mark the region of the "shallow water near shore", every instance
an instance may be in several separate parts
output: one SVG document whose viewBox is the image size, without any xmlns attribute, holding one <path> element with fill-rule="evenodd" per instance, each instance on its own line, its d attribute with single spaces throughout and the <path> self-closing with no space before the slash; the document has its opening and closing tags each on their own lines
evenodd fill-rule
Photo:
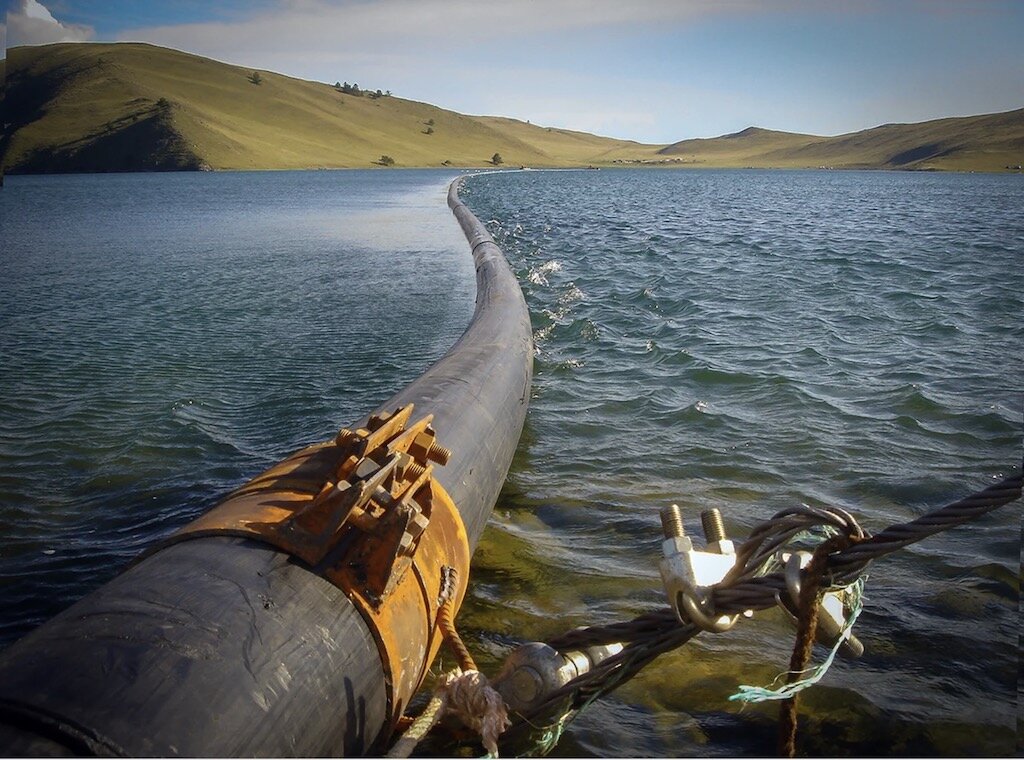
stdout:
<svg viewBox="0 0 1024 760">
<path fill-rule="evenodd" d="M 476 558 L 472 600 L 464 616 L 476 646 L 497 663 L 512 638 L 544 639 L 575 626 L 624 620 L 660 602 L 658 509 L 675 501 L 683 507 L 689 532 L 700 536 L 699 511 L 718 506 L 734 539 L 784 507 L 801 503 L 841 506 L 875 532 L 983 488 L 1021 466 L 1023 233 L 1024 185 L 1015 177 L 864 172 L 695 171 L 511 173 L 471 178 L 463 197 L 496 236 L 524 285 L 538 343 L 532 408 L 508 485 Z M 1001 755 L 1015 751 L 1020 530 L 1019 503 L 975 524 L 925 541 L 873 565 L 857 633 L 868 650 L 858 661 L 841 661 L 803 699 L 800 752 L 815 755 Z M 775 705 L 741 708 L 728 700 L 739 684 L 768 685 L 787 665 L 794 633 L 779 614 L 768 613 L 718 636 L 705 635 L 661 658 L 635 681 L 580 715 L 555 754 L 768 756 L 775 753 Z"/>
<path fill-rule="evenodd" d="M 505 250 L 528 298 L 537 349 L 531 409 L 512 471 L 478 551 L 460 626 L 483 670 L 491 672 L 516 642 L 553 636 L 574 626 L 623 620 L 663 603 L 657 573 L 660 507 L 678 501 L 695 533 L 699 510 L 716 505 L 735 539 L 783 507 L 802 502 L 843 506 L 874 531 L 976 491 L 1021 466 L 1023 189 L 1019 177 L 862 172 L 623 171 L 516 172 L 470 177 L 462 195 Z M 443 198 L 452 171 L 13 177 L 0 193 L 0 367 L 0 646 L 8 643 L 114 575 L 127 561 L 274 461 L 356 419 L 420 373 L 458 337 L 473 311 L 473 261 Z M 875 563 L 857 632 L 868 650 L 860 661 L 840 661 L 804 699 L 800 751 L 816 755 L 1005 755 L 1016 751 L 1020 504 Z M 771 612 L 717 637 L 702 635 L 575 720 L 554 753 L 562 756 L 772 755 L 775 709 L 727 702 L 739 684 L 765 685 L 786 668 L 793 631 Z"/>
</svg>

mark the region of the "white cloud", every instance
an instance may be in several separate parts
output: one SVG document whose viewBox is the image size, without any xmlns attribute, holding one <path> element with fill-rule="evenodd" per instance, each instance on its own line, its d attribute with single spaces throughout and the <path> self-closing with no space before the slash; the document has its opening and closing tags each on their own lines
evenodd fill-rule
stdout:
<svg viewBox="0 0 1024 760">
<path fill-rule="evenodd" d="M 755 0 L 723 0 L 713 4 L 698 0 L 553 0 L 503 0 L 499 2 L 480 0 L 387 0 L 381 3 L 352 0 L 288 0 L 276 8 L 233 23 L 213 22 L 130 29 L 121 33 L 120 39 L 141 40 L 209 54 L 216 49 L 221 55 L 250 52 L 303 51 L 310 55 L 352 47 L 363 51 L 412 48 L 436 50 L 438 46 L 473 46 L 495 38 L 596 27 L 644 26 L 758 8 Z"/>
<path fill-rule="evenodd" d="M 6 46 L 34 45 L 61 42 L 74 42 L 87 40 L 93 38 L 93 31 L 90 27 L 62 23 L 55 18 L 45 6 L 35 0 L 17 0 L 7 14 L 6 35 Z"/>
<path fill-rule="evenodd" d="M 892 5 L 913 13 L 1000 5 L 946 0 L 862 0 L 857 3 L 821 3 L 817 0 L 453 0 L 269 0 L 250 8 L 241 2 L 220 20 L 122 29 L 116 39 L 149 42 L 251 68 L 267 69 L 302 78 L 330 82 L 345 80 L 466 113 L 510 115 L 540 123 L 658 143 L 736 131 L 752 124 L 808 132 L 850 131 L 863 125 L 864 114 L 849 106 L 853 93 L 784 78 L 787 44 L 802 49 L 794 31 L 821 21 L 826 40 L 848 16 L 859 23 L 886 24 Z M 971 84 L 933 95 L 936 110 L 951 110 L 950 92 L 972 91 Z M 673 55 L 676 33 L 696 50 L 695 56 Z M 851 38 L 848 34 L 837 39 L 837 62 Z M 773 19 L 757 37 L 755 21 Z M 781 29 L 790 31 L 775 44 L 772 35 Z M 808 37 L 809 49 L 820 45 L 820 37 Z M 746 70 L 736 75 L 736 61 L 746 61 Z M 869 82 L 859 72 L 848 82 Z M 976 111 L 996 109 L 979 101 Z M 902 66 L 891 79 L 905 76 Z"/>
<path fill-rule="evenodd" d="M 589 87 L 586 77 L 566 80 L 587 63 L 565 61 L 565 54 L 585 34 L 595 33 L 610 40 L 609 57 L 619 55 L 615 41 L 619 35 L 635 38 L 651 30 L 693 23 L 710 16 L 761 12 L 762 5 L 752 0 L 530 0 L 281 0 L 276 5 L 240 19 L 123 29 L 117 39 L 155 43 L 243 66 L 272 70 L 303 78 L 330 82 L 343 79 L 464 112 L 512 115 L 550 125 L 614 135 L 651 135 L 658 117 L 647 104 L 608 105 L 587 103 L 580 90 Z M 553 66 L 550 53 L 562 51 L 562 70 L 545 70 Z M 623 82 L 619 92 L 630 92 L 643 85 L 638 81 Z M 777 0 L 775 10 L 794 0 Z M 511 102 L 521 95 L 520 108 Z"/>
</svg>

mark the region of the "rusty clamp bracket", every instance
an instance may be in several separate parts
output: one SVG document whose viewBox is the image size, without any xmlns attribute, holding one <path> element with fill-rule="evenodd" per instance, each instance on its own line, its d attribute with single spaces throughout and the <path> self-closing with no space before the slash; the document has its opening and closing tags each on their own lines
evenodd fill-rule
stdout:
<svg viewBox="0 0 1024 760">
<path fill-rule="evenodd" d="M 238 535 L 267 543 L 302 560 L 315 572 L 345 591 L 370 626 L 384 663 L 392 727 L 423 680 L 443 638 L 437 630 L 438 594 L 453 567 L 459 580 L 452 594 L 457 608 L 465 594 L 470 558 L 467 534 L 459 512 L 440 483 L 433 479 L 434 464 L 445 465 L 452 453 L 437 442 L 431 414 L 411 423 L 413 403 L 393 411 L 370 416 L 365 429 L 342 429 L 333 442 L 325 442 L 300 451 L 238 489 L 223 502 L 169 538 L 169 543 L 214 534 Z"/>
</svg>

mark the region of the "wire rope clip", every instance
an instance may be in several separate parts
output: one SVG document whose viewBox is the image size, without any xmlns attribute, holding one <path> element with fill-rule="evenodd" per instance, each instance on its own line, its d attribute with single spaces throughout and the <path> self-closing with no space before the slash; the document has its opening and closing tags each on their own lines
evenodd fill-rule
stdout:
<svg viewBox="0 0 1024 760">
<path fill-rule="evenodd" d="M 848 615 L 846 610 L 848 594 L 846 588 L 823 593 L 819 608 L 816 641 L 831 648 L 842 637 L 839 653 L 848 658 L 859 658 L 864 652 L 863 644 L 846 625 Z M 799 609 L 799 602 L 801 586 L 801 572 L 811 560 L 812 554 L 803 550 L 790 553 L 782 553 L 781 558 L 784 565 L 784 575 L 792 609 L 786 604 L 781 604 L 794 626 L 798 624 L 796 613 Z"/>
<path fill-rule="evenodd" d="M 735 565 L 735 551 L 733 543 L 726 538 L 721 516 L 716 508 L 702 513 L 702 521 L 708 544 L 705 550 L 695 549 L 691 538 L 685 534 L 680 510 L 676 503 L 660 511 L 665 538 L 662 543 L 662 558 L 659 567 L 668 599 L 681 623 L 691 623 L 708 632 L 723 632 L 732 628 L 740 615 L 716 615 L 706 589 L 720 582 Z"/>
</svg>

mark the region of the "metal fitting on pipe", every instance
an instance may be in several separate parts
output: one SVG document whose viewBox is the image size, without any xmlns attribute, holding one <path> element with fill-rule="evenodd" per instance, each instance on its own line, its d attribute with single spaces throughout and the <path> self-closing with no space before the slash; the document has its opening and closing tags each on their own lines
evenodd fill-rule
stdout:
<svg viewBox="0 0 1024 760">
<path fill-rule="evenodd" d="M 561 653 L 544 643 L 530 642 L 520 646 L 508 656 L 492 685 L 501 695 L 509 709 L 524 712 L 540 703 L 550 695 L 584 673 L 588 672 L 605 659 L 622 651 L 623 646 L 617 643 Z"/>
</svg>

